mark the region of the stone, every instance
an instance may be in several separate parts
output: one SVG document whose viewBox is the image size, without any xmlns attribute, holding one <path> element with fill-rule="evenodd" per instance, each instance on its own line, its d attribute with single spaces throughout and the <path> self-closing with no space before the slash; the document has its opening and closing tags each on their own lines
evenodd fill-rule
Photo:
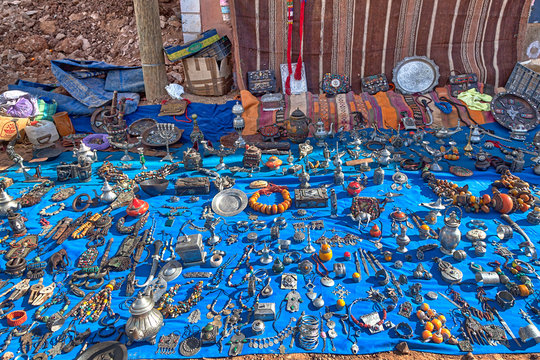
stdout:
<svg viewBox="0 0 540 360">
<path fill-rule="evenodd" d="M 13 58 L 16 62 L 19 65 L 23 65 L 25 63 L 26 59 L 26 57 L 22 54 L 20 54 L 13 57 Z"/>
<path fill-rule="evenodd" d="M 66 36 L 66 35 L 62 33 L 58 33 L 55 38 L 55 39 L 60 40 L 64 39 Z"/>
<path fill-rule="evenodd" d="M 530 360 L 539 360 L 540 358 L 540 356 L 537 354 L 531 354 L 530 356 Z"/>
<path fill-rule="evenodd" d="M 77 39 L 69 37 L 68 37 L 59 42 L 61 43 L 59 43 L 54 50 L 68 54 L 72 53 L 77 50 L 81 48 L 83 43 L 81 39 Z"/>
<path fill-rule="evenodd" d="M 410 350 L 407 343 L 403 341 L 396 345 L 395 350 L 400 354 L 405 355 L 410 354 Z"/>
<path fill-rule="evenodd" d="M 38 35 L 33 35 L 28 37 L 22 41 L 15 43 L 15 50 L 25 53 L 33 53 L 40 52 L 45 49 L 46 49 L 48 45 L 46 40 L 42 36 Z"/>
<path fill-rule="evenodd" d="M 50 35 L 55 33 L 56 31 L 56 22 L 52 20 L 46 20 L 44 21 L 40 21 L 39 27 L 42 32 Z"/>
<path fill-rule="evenodd" d="M 476 360 L 476 357 L 470 352 L 466 353 L 468 354 L 463 355 L 462 360 Z"/>
<path fill-rule="evenodd" d="M 80 21 L 84 19 L 85 17 L 86 16 L 82 13 L 74 13 L 69 16 L 69 20 L 73 22 Z"/>
<path fill-rule="evenodd" d="M 91 45 L 88 39 L 84 38 L 81 39 L 82 43 L 82 50 L 86 51 L 87 50 L 91 48 Z"/>
</svg>

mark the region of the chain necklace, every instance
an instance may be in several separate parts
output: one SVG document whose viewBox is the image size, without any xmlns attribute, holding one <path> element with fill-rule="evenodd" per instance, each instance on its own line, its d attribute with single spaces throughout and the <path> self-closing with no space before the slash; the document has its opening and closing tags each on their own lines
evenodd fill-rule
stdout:
<svg viewBox="0 0 540 360">
<path fill-rule="evenodd" d="M 218 288 L 223 278 L 225 267 L 226 269 L 235 258 L 236 258 L 237 254 L 234 254 L 233 256 L 229 258 L 226 262 L 219 266 L 215 273 L 208 283 L 206 284 L 205 288 L 208 289 L 214 289 Z"/>
<path fill-rule="evenodd" d="M 236 288 L 243 284 L 248 280 L 249 276 L 253 274 L 254 269 L 250 264 L 250 256 L 254 249 L 254 245 L 248 245 L 244 250 L 244 252 L 242 256 L 235 267 L 230 274 L 227 279 L 227 286 L 231 287 Z M 245 261 L 246 267 L 248 267 L 249 271 L 242 279 L 238 284 L 234 284 L 231 280 L 234 275 L 239 269 Z"/>
</svg>

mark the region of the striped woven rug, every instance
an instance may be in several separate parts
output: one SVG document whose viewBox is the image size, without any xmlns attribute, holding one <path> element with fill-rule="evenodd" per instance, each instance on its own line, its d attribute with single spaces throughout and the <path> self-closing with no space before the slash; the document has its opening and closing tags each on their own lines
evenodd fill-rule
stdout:
<svg viewBox="0 0 540 360">
<path fill-rule="evenodd" d="M 440 84 L 444 86 L 451 70 L 478 73 L 480 81 L 497 86 L 504 85 L 514 66 L 525 29 L 532 0 L 307 0 L 305 8 L 303 59 L 306 67 L 309 91 L 319 93 L 318 85 L 326 72 L 350 75 L 354 91 L 360 91 L 360 77 L 382 73 L 386 73 L 391 81 L 392 70 L 397 62 L 407 56 L 424 55 L 434 60 L 440 68 L 441 77 Z M 245 88 L 245 72 L 261 69 L 275 69 L 280 85 L 279 65 L 287 62 L 287 0 L 231 0 L 237 77 L 239 86 Z M 299 35 L 300 0 L 294 0 L 294 20 L 292 36 L 292 60 L 297 60 L 300 46 Z"/>
</svg>

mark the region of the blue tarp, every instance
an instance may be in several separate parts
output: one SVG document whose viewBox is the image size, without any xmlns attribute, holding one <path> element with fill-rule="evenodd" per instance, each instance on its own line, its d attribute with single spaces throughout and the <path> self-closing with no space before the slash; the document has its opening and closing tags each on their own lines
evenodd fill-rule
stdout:
<svg viewBox="0 0 540 360">
<path fill-rule="evenodd" d="M 71 115 L 89 115 L 97 108 L 104 105 L 111 100 L 114 91 L 118 91 L 118 98 L 127 98 L 126 105 L 126 113 L 130 114 L 136 110 L 140 99 L 139 92 L 144 92 L 144 84 L 142 72 L 142 68 L 112 65 L 104 62 L 64 59 L 51 61 L 51 70 L 58 82 L 56 86 L 60 85 L 69 92 L 72 97 L 52 93 L 49 93 L 55 86 L 26 82 L 20 82 L 16 85 L 9 85 L 10 91 L 15 89 L 28 92 L 36 96 L 47 96 L 56 100 L 58 104 L 58 111 L 66 111 Z"/>
<path fill-rule="evenodd" d="M 406 254 L 396 253 L 396 243 L 390 232 L 390 214 L 394 206 L 413 211 L 423 218 L 428 210 L 417 204 L 436 200 L 435 195 L 420 177 L 418 172 L 405 171 L 413 188 L 400 191 L 403 195 L 387 205 L 380 218 L 383 224 L 382 251 L 392 251 L 393 262 L 385 262 L 381 253 L 370 240 L 367 230 L 357 230 L 357 224 L 348 217 L 351 198 L 341 187 L 330 185 L 337 191 L 339 209 L 337 219 L 330 218 L 330 208 L 308 209 L 310 220 L 324 220 L 324 229 L 310 231 L 313 242 L 323 235 L 331 237 L 333 228 L 340 237 L 352 232 L 363 240 L 354 246 L 333 247 L 333 259 L 324 264 L 332 276 L 333 263 L 340 262 L 346 265 L 346 278 L 334 280 L 345 287 L 351 293 L 344 298 L 348 306 L 355 299 L 365 299 L 370 286 L 384 293 L 372 268 L 368 277 L 362 267 L 362 280 L 357 284 L 350 278 L 355 269 L 355 262 L 343 260 L 345 251 L 352 252 L 361 247 L 373 253 L 397 277 L 402 274 L 408 277 L 409 284 L 401 286 L 406 295 L 400 298 L 396 309 L 388 313 L 387 319 L 394 324 L 404 322 L 410 325 L 414 333 L 408 341 L 410 349 L 455 355 L 460 353 L 455 345 L 423 343 L 421 337 L 423 326 L 415 316 L 417 305 L 413 303 L 413 315 L 408 319 L 398 314 L 399 306 L 406 301 L 413 301 L 407 290 L 412 283 L 422 283 L 421 294 L 425 296 L 428 291 L 445 293 L 449 286 L 441 277 L 433 258 L 441 257 L 460 269 L 464 275 L 462 284 L 453 286 L 472 307 L 480 308 L 476 295 L 474 275 L 469 266 L 472 261 L 490 271 L 489 261 L 505 261 L 502 257 L 495 255 L 493 241 L 498 239 L 495 235 L 499 216 L 496 212 L 475 214 L 464 213 L 460 229 L 464 236 L 458 248 L 466 251 L 467 259 L 460 263 L 436 249 L 425 253 L 424 267 L 434 275 L 432 280 L 417 280 L 411 275 L 420 261 L 416 257 L 416 248 L 436 240 L 420 240 L 417 228 L 407 230 L 412 242 L 407 247 L 413 260 L 405 261 Z M 201 318 L 195 325 L 188 322 L 188 314 L 166 319 L 158 337 L 175 332 L 181 335 L 181 341 L 197 329 L 201 329 L 211 321 L 207 319 L 207 307 L 217 298 L 215 310 L 220 311 L 230 296 L 236 309 L 239 305 L 238 297 L 243 291 L 244 303 L 252 307 L 255 298 L 247 298 L 247 283 L 235 288 L 227 286 L 226 281 L 249 242 L 246 236 L 248 232 L 240 233 L 237 243 L 227 245 L 226 238 L 234 232 L 234 223 L 248 220 L 247 209 L 236 216 L 225 218 L 217 228 L 217 233 L 223 239 L 214 249 L 225 251 L 224 263 L 236 253 L 236 259 L 225 269 L 223 279 L 217 291 L 203 290 L 201 301 L 193 308 L 201 311 Z M 205 224 L 199 217 L 205 205 L 210 205 L 217 192 L 213 186 L 210 194 L 200 196 L 200 200 L 194 203 L 189 202 L 189 196 L 181 196 L 180 202 L 172 204 L 166 201 L 174 194 L 173 181 L 180 176 L 201 176 L 195 172 L 186 172 L 181 165 L 180 171 L 168 177 L 172 181 L 164 195 L 152 197 L 140 192 L 141 199 L 150 202 L 150 209 L 157 222 L 155 238 L 165 242 L 176 236 L 181 225 L 190 218 L 197 227 Z M 243 327 L 242 332 L 249 338 L 260 339 L 273 336 L 286 327 L 292 317 L 298 319 L 302 311 L 318 317 L 325 313 L 325 308 L 315 309 L 306 296 L 306 278 L 301 275 L 296 264 L 287 265 L 284 272 L 298 274 L 298 290 L 303 300 L 298 311 L 291 313 L 286 310 L 284 299 L 290 290 L 280 290 L 281 275 L 271 271 L 271 264 L 265 265 L 260 262 L 261 255 L 252 253 L 250 263 L 256 271 L 267 271 L 274 295 L 259 301 L 276 303 L 277 321 L 266 321 L 266 331 L 260 336 L 252 334 L 251 324 Z M 333 340 L 336 350 L 332 351 L 330 341 L 326 343 L 325 353 L 351 354 L 351 345 L 357 340 L 360 353 L 371 353 L 392 350 L 400 340 L 392 329 L 372 335 L 357 326 L 347 326 L 347 336 L 338 317 L 334 315 L 337 337 Z M 485 172 L 476 171 L 472 178 L 458 178 L 448 173 L 448 164 L 443 162 L 444 172 L 435 174 L 439 178 L 456 182 L 461 186 L 468 184 L 473 194 L 491 194 L 491 183 L 500 177 L 492 168 Z M 288 185 L 292 195 L 298 186 L 298 178 L 291 176 L 282 176 L 277 172 L 264 168 L 250 178 L 238 173 L 235 186 L 250 195 L 255 191 L 249 188 L 250 181 L 262 179 L 281 185 Z M 41 238 L 39 249 L 47 249 L 40 259 L 47 260 L 52 253 L 60 248 L 66 249 L 71 261 L 69 272 L 76 271 L 72 266 L 85 249 L 86 239 L 66 241 L 57 249 L 53 241 Z M 471 244 L 465 237 L 472 219 L 484 220 L 487 227 L 487 256 L 477 257 Z M 519 328 L 529 324 L 519 316 L 519 309 L 527 310 L 526 301 L 531 302 L 538 307 L 533 297 L 517 299 L 514 307 L 503 312 L 494 301 L 489 304 L 498 309 L 516 336 Z M 129 359 L 165 359 L 182 358 L 176 346 L 172 355 L 156 354 L 157 347 L 144 342 L 128 346 Z M 453 335 L 459 336 L 459 322 L 463 320 L 448 301 L 440 296 L 437 300 L 424 300 L 437 312 L 445 315 Z M 474 345 L 474 353 L 507 353 L 540 352 L 540 347 L 531 340 L 519 347 L 511 340 L 508 348 L 504 346 Z M 52 191 L 43 197 L 42 204 L 23 209 L 30 235 L 41 232 L 38 212 L 45 206 L 51 204 Z M 257 250 L 262 250 L 264 242 L 273 250 L 273 256 L 283 259 L 283 253 L 279 253 L 277 242 L 270 239 L 270 230 L 275 216 L 259 215 L 259 219 L 268 223 L 268 228 L 258 232 Z M 120 317 L 115 329 L 121 330 L 129 317 L 124 287 L 112 294 L 112 308 Z M 393 166 L 386 170 L 384 184 L 376 186 L 371 181 L 373 170 L 367 173 L 370 180 L 361 195 L 381 198 L 381 194 L 391 191 Z M 340 316 L 346 314 L 345 310 L 336 310 L 335 305 L 337 298 L 332 288 L 322 287 L 319 274 L 313 277 L 314 292 L 322 295 L 326 305 Z M 510 215 L 538 246 L 540 227 L 531 225 L 525 220 L 526 214 L 519 212 Z M 77 323 L 73 327 L 78 331 L 93 330 L 88 344 L 116 339 L 118 332 L 102 339 L 96 334 L 102 327 L 95 323 Z M 223 340 L 224 349 L 220 353 L 216 344 L 206 344 L 193 358 L 223 357 L 227 355 L 229 337 Z M 104 182 L 95 174 L 102 161 L 111 153 L 99 153 L 100 162 L 94 164 L 92 181 L 84 185 L 76 194 L 91 193 L 92 188 L 98 191 Z M 173 227 L 165 227 L 166 218 L 158 213 L 167 211 L 160 206 L 187 206 L 189 211 L 175 218 Z M 297 210 L 293 202 L 292 208 L 283 214 L 288 225 L 280 231 L 280 239 L 292 239 L 294 232 L 293 223 L 301 222 L 292 218 Z M 382 316 L 381 308 L 368 301 L 359 301 L 351 310 L 356 319 L 375 310 Z M 181 276 L 167 285 L 184 284 L 173 299 L 175 304 L 188 298 L 193 284 L 185 284 L 190 280 Z M 42 164 L 43 175 L 56 179 L 55 167 L 61 161 L 72 161 L 71 153 L 64 153 L 58 160 Z M 513 238 L 502 242 L 520 259 L 529 261 L 519 250 L 518 244 L 524 240 L 516 232 Z M 7 175 L 17 180 L 7 191 L 14 197 L 29 184 L 22 183 L 22 175 L 10 170 Z M 242 354 L 279 353 L 279 343 L 263 349 L 250 347 L 245 343 Z M 26 296 L 15 302 L 15 309 L 26 309 L 29 319 L 25 324 L 31 324 L 36 308 L 28 305 Z M 67 209 L 49 219 L 52 225 L 65 216 L 76 218 L 81 214 L 70 211 L 73 197 L 66 201 Z M 137 267 L 136 278 L 144 283 L 151 267 L 151 257 L 145 261 Z M 310 183 L 314 188 L 324 184 L 332 184 L 331 172 L 325 175 L 311 175 Z M 113 226 L 108 237 L 115 238 L 110 255 L 114 255 L 125 236 L 119 234 Z M 224 159 L 228 166 L 242 166 L 242 150 Z M 540 184 L 540 179 L 528 168 L 518 176 L 532 184 Z M 292 349 L 290 336 L 284 343 L 286 353 L 303 352 L 297 338 Z M 306 240 L 299 244 L 292 243 L 290 250 L 298 251 L 303 261 L 312 255 L 303 252 Z M 249 271 L 243 263 L 231 280 L 237 284 Z M 207 264 L 202 266 L 184 267 L 183 273 L 195 271 L 217 271 Z M 271 204 L 282 201 L 279 195 L 261 196 L 260 203 Z M 449 163 L 474 169 L 473 161 L 462 155 L 459 161 Z M 506 288 L 502 285 L 486 287 L 488 298 L 494 299 L 497 292 Z M 151 171 L 157 169 L 164 164 L 155 158 L 148 158 L 146 164 Z M 209 107 L 208 112 L 197 110 L 210 120 L 223 106 Z M 70 353 L 57 356 L 58 360 L 73 359 L 80 350 L 80 345 Z M 133 169 L 125 171 L 132 177 L 140 172 L 138 160 L 133 160 Z M 349 182 L 358 173 L 352 167 L 343 167 Z M 466 134 L 466 130 L 454 137 L 461 148 L 465 145 Z M 218 158 L 204 158 L 204 167 L 213 168 L 218 162 Z M 316 148 L 309 160 L 323 160 L 321 148 Z M 17 353 L 20 342 L 14 338 L 7 350 Z M 200 126 L 206 134 L 212 131 L 211 122 L 202 121 Z M 125 207 L 111 212 L 116 221 L 125 214 Z M 68 319 L 63 328 L 50 338 L 53 343 L 72 320 Z M 123 153 L 112 153 L 111 161 L 117 165 Z M 499 135 L 508 134 L 496 124 L 490 124 L 489 128 L 496 129 Z M 532 273 L 531 278 L 535 290 L 540 286 L 538 278 Z M 318 346 L 310 352 L 323 353 L 323 343 L 320 339 Z M 59 310 L 62 305 L 55 305 L 45 313 L 50 315 Z M 127 272 L 111 273 L 110 278 L 125 277 Z M 399 270 L 392 265 L 398 259 L 405 263 Z M 80 299 L 70 294 L 71 306 L 77 304 Z M 52 276 L 47 273 L 43 285 L 51 284 Z M 188 235 L 198 232 L 187 226 L 183 229 Z M 434 230 L 443 227 L 443 219 L 439 218 Z M 95 213 L 102 211 L 105 205 L 89 209 Z M 518 281 L 506 268 L 504 272 L 513 281 Z M 538 326 L 540 319 L 532 314 L 532 322 Z M 32 259 L 37 255 L 34 249 L 26 259 Z M 56 292 L 67 290 L 64 282 Z M 5 340 L 7 332 L 0 336 L 0 344 Z M 105 246 L 99 246 L 99 260 Z M 297 157 L 297 145 L 292 145 L 294 152 Z M 222 175 L 230 175 L 229 170 L 223 170 Z M 243 312 L 243 321 L 247 320 L 247 312 Z M 129 218 L 126 225 L 131 225 L 134 220 Z M 497 150 L 493 150 L 493 155 L 501 155 Z M 203 232 L 203 238 L 208 238 L 208 232 Z M 391 302 L 387 300 L 383 306 L 388 306 Z M 47 331 L 41 323 L 40 330 Z M 264 163 L 270 156 L 263 156 Z M 149 114 L 155 111 L 147 107 Z M 323 331 L 329 331 L 325 323 Z M 492 324 L 500 325 L 497 319 Z M 427 137 L 433 143 L 434 137 Z M 102 334 L 111 333 L 105 329 Z M 217 135 L 217 127 L 212 134 Z"/>
<path fill-rule="evenodd" d="M 207 139 L 216 143 L 223 134 L 227 134 L 234 131 L 233 122 L 234 115 L 231 110 L 236 101 L 231 101 L 220 105 L 215 104 L 189 103 L 187 110 L 189 119 L 193 114 L 197 114 L 199 127 Z M 189 141 L 189 136 L 193 127 L 193 123 L 187 123 L 187 118 L 183 115 L 174 117 L 172 116 L 158 116 L 160 109 L 160 105 L 148 105 L 144 106 L 140 106 L 135 113 L 130 114 L 125 117 L 128 126 L 135 121 L 144 118 L 151 118 L 159 122 L 166 122 L 175 124 L 179 128 L 185 130 L 181 140 L 184 142 Z M 91 132 L 90 117 L 80 117 L 72 119 L 75 130 L 82 133 Z"/>
</svg>

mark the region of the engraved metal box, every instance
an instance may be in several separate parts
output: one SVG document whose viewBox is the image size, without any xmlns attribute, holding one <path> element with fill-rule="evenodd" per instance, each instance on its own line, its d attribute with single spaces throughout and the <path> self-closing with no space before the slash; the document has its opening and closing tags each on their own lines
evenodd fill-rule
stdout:
<svg viewBox="0 0 540 360">
<path fill-rule="evenodd" d="M 243 162 L 244 167 L 258 167 L 260 164 L 262 156 L 262 151 L 257 147 L 252 145 L 247 147 L 244 153 Z"/>
<path fill-rule="evenodd" d="M 295 206 L 298 208 L 323 208 L 328 206 L 328 194 L 326 188 L 313 188 L 309 189 L 295 189 Z"/>
<path fill-rule="evenodd" d="M 201 234 L 191 234 L 193 235 L 182 236 L 178 237 L 178 240 L 176 246 L 176 252 L 182 260 L 184 267 L 192 265 L 203 264 L 206 260 L 206 252 L 205 252 Z"/>
<path fill-rule="evenodd" d="M 191 178 L 178 178 L 175 183 L 175 189 L 176 195 L 199 195 L 208 194 L 210 191 L 210 182 L 209 178 L 205 177 L 193 177 Z"/>
<path fill-rule="evenodd" d="M 254 312 L 254 320 L 273 321 L 275 318 L 276 314 L 275 307 L 275 303 L 258 303 L 257 307 Z"/>
</svg>

